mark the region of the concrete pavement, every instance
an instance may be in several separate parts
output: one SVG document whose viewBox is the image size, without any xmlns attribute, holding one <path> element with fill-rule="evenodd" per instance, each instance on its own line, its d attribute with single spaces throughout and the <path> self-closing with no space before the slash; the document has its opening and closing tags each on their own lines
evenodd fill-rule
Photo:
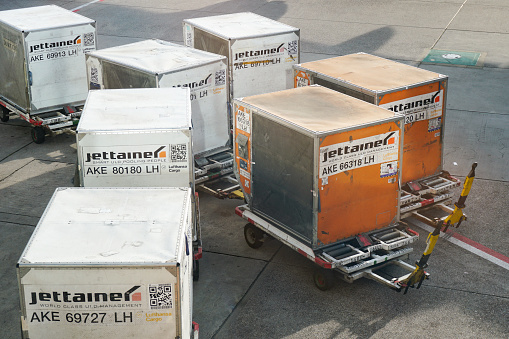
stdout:
<svg viewBox="0 0 509 339">
<path fill-rule="evenodd" d="M 186 18 L 250 11 L 301 28 L 301 61 L 305 62 L 349 53 L 366 52 L 448 75 L 449 81 L 445 135 L 445 169 L 463 180 L 473 161 L 478 161 L 477 175 L 465 211 L 470 218 L 456 232 L 501 254 L 509 257 L 508 223 L 505 216 L 509 191 L 509 107 L 506 103 L 509 77 L 509 3 L 505 0 L 384 0 L 290 1 L 242 0 L 237 1 L 193 0 L 184 2 L 161 0 L 105 0 L 100 2 L 61 0 L 0 0 L 0 10 L 54 3 L 70 10 L 89 3 L 78 12 L 97 21 L 99 49 L 151 38 L 156 38 L 182 44 L 182 20 Z M 396 293 L 372 281 L 363 279 L 351 284 L 339 281 L 331 291 L 322 292 L 315 288 L 312 279 L 313 263 L 275 240 L 268 240 L 258 251 L 248 247 L 243 238 L 244 220 L 234 214 L 234 209 L 241 201 L 221 200 L 201 194 L 201 214 L 204 249 L 200 280 L 194 284 L 195 300 L 194 320 L 200 323 L 200 338 L 404 338 L 506 338 L 509 331 L 509 275 L 507 270 L 444 240 L 440 241 L 430 261 L 428 271 L 432 277 L 418 291 L 412 290 L 406 295 Z M 0 124 L 0 277 L 1 284 L 0 327 L 1 338 L 19 338 L 19 302 L 15 265 L 55 188 L 71 185 L 76 155 L 75 137 L 71 135 L 49 136 L 41 146 L 31 142 L 28 125 L 18 118 Z M 469 51 L 484 53 L 484 64 L 479 67 L 462 67 L 422 64 L 422 60 L 432 48 L 454 52 Z M 427 232 L 415 226 L 421 237 L 408 261 L 413 263 L 424 250 Z"/>
</svg>

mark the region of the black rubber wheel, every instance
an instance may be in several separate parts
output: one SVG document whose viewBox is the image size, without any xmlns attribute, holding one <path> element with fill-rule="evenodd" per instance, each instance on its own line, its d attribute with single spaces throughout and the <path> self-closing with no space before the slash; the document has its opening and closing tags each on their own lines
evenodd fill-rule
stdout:
<svg viewBox="0 0 509 339">
<path fill-rule="evenodd" d="M 8 122 L 9 120 L 9 110 L 6 108 L 2 106 L 0 106 L 1 110 L 0 114 L 1 112 L 0 120 L 3 122 Z"/>
<path fill-rule="evenodd" d="M 45 140 L 45 133 L 44 129 L 40 126 L 36 126 L 32 128 L 31 133 L 32 140 L 37 144 L 42 144 Z"/>
<path fill-rule="evenodd" d="M 314 272 L 313 276 L 316 287 L 321 290 L 324 291 L 328 290 L 334 286 L 335 280 L 334 273 L 332 269 L 317 268 Z"/>
<path fill-rule="evenodd" d="M 245 239 L 247 243 L 251 248 L 256 249 L 262 246 L 263 243 L 262 238 L 263 240 L 263 235 L 264 233 L 258 228 L 250 223 L 249 223 L 245 225 L 244 229 L 244 233 Z"/>
<path fill-rule="evenodd" d="M 199 279 L 199 260 L 193 260 L 193 281 L 198 281 Z"/>
</svg>

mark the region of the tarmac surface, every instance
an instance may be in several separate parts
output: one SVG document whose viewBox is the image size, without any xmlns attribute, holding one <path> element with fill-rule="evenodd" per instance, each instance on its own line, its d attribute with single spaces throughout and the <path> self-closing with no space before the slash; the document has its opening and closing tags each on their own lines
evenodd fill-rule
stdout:
<svg viewBox="0 0 509 339">
<path fill-rule="evenodd" d="M 478 161 L 477 175 L 464 210 L 470 219 L 455 232 L 485 247 L 483 251 L 473 253 L 444 239 L 440 239 L 427 268 L 432 277 L 418 290 L 410 290 L 408 294 L 397 293 L 371 280 L 361 279 L 351 284 L 339 280 L 331 290 L 323 292 L 315 288 L 312 277 L 314 263 L 273 239 L 268 239 L 258 251 L 248 247 L 243 236 L 245 221 L 234 214 L 234 208 L 243 201 L 218 199 L 202 194 L 200 201 L 204 252 L 200 267 L 200 280 L 194 283 L 194 320 L 200 324 L 200 338 L 509 338 L 509 273 L 507 267 L 488 260 L 482 254 L 489 249 L 505 261 L 509 255 L 508 224 L 505 214 L 509 206 L 509 104 L 509 2 L 505 0 L 396 0 L 276 1 L 254 0 L 219 1 L 209 0 L 170 1 L 166 0 L 114 0 L 92 1 L 40 0 L 0 0 L 0 10 L 54 4 L 70 9 L 80 8 L 79 13 L 97 21 L 98 49 L 153 38 L 182 44 L 182 19 L 249 11 L 301 28 L 301 63 L 350 53 L 365 52 L 448 75 L 449 87 L 446 118 L 444 168 L 463 181 L 473 162 Z M 15 265 L 55 189 L 72 185 L 76 155 L 75 137 L 71 133 L 50 137 L 41 145 L 31 142 L 29 124 L 12 117 L 8 123 L 0 123 L 0 309 L 0 338 L 19 338 L 19 299 Z M 467 51 L 481 53 L 480 64 L 467 67 L 421 63 L 431 49 L 454 53 Z M 421 256 L 428 232 L 417 225 L 412 227 L 422 235 L 408 261 L 412 263 Z"/>
</svg>

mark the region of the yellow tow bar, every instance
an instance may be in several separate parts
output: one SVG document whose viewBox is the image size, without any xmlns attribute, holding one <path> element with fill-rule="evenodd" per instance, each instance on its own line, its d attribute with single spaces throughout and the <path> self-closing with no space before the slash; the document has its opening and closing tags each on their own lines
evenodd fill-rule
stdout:
<svg viewBox="0 0 509 339">
<path fill-rule="evenodd" d="M 411 273 L 401 277 L 395 281 L 400 286 L 405 289 L 405 295 L 410 287 L 414 288 L 417 283 L 417 289 L 419 289 L 423 281 L 428 278 L 428 274 L 423 270 L 428 266 L 427 262 L 435 246 L 440 234 L 442 227 L 444 227 L 443 232 L 446 232 L 449 226 L 459 227 L 462 221 L 466 219 L 462 211 L 465 206 L 465 201 L 470 191 L 475 175 L 475 169 L 478 163 L 474 163 L 466 178 L 461 194 L 452 213 L 444 219 L 440 221 L 433 231 L 429 234 L 426 242 L 427 246 L 423 254 L 418 262 L 417 261 L 415 270 Z"/>
</svg>

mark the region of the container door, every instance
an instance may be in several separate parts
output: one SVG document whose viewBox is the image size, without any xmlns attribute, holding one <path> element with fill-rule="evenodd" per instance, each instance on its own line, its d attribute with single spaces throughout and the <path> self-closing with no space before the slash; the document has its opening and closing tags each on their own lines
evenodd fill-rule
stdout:
<svg viewBox="0 0 509 339">
<path fill-rule="evenodd" d="M 159 87 L 189 87 L 191 95 L 193 134 L 193 151 L 195 155 L 217 148 L 225 146 L 228 140 L 229 124 L 227 110 L 227 66 L 225 62 L 218 61 L 203 66 L 192 68 L 163 75 L 159 82 Z"/>
<path fill-rule="evenodd" d="M 58 108 L 71 103 L 82 103 L 86 98 L 88 91 L 85 58 L 85 52 L 95 50 L 96 46 L 95 29 L 91 24 L 81 26 L 61 28 L 46 31 L 27 33 L 25 41 L 27 51 L 31 105 L 31 111 L 35 113 L 53 108 Z"/>
<path fill-rule="evenodd" d="M 30 339 L 47 338 L 58 339 L 81 338 L 113 339 L 136 338 L 174 338 L 179 334 L 177 313 L 178 283 L 176 269 L 172 267 L 148 268 L 132 265 L 117 269 L 33 269 L 21 278 L 22 328 Z"/>
<path fill-rule="evenodd" d="M 9 27 L 2 25 L 0 28 L 0 72 L 1 76 L 0 87 L 0 94 L 7 99 L 25 110 L 29 108 L 27 93 L 27 82 L 25 68 L 25 60 L 24 47 L 21 34 L 10 29 Z"/>
<path fill-rule="evenodd" d="M 232 97 L 237 98 L 293 88 L 294 86 L 293 65 L 299 63 L 299 36 L 295 33 L 289 33 L 280 35 L 258 38 L 238 40 L 232 42 L 230 64 L 232 68 L 232 78 L 233 84 Z"/>
<path fill-rule="evenodd" d="M 172 132 L 150 133 L 100 134 L 78 134 L 78 159 L 80 167 L 80 177 L 84 187 L 188 187 L 194 179 L 193 163 L 190 131 L 170 131 Z"/>
<path fill-rule="evenodd" d="M 402 137 L 399 125 L 395 122 L 391 122 L 355 130 L 343 132 L 327 136 L 321 140 L 319 155 L 319 179 L 320 209 L 318 217 L 318 245 L 327 245 L 358 234 L 385 227 L 396 221 L 399 216 L 399 206 L 398 202 L 399 192 L 400 144 Z"/>
<path fill-rule="evenodd" d="M 402 181 L 403 185 L 410 181 L 422 179 L 439 173 L 442 169 L 442 146 L 444 102 L 446 91 L 446 82 L 442 81 L 405 90 L 384 95 L 379 102 L 379 106 L 405 115 L 405 129 Z"/>
</svg>

